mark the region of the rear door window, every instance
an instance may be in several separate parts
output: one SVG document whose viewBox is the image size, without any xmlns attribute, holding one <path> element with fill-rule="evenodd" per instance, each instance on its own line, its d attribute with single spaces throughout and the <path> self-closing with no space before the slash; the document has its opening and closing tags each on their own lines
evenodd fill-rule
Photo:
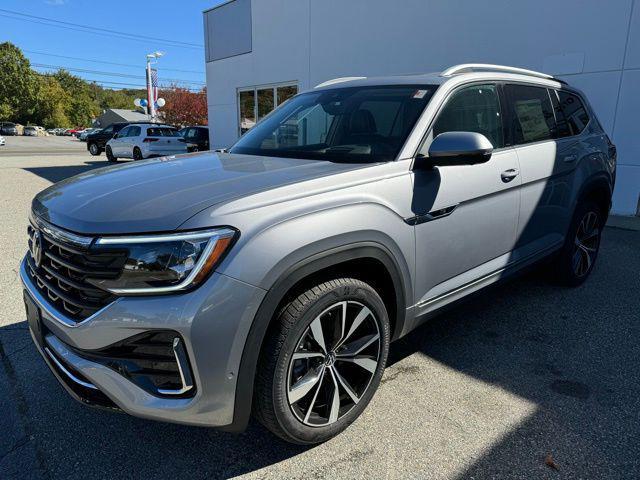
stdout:
<svg viewBox="0 0 640 480">
<path fill-rule="evenodd" d="M 509 102 L 510 112 L 510 128 L 515 144 L 524 144 L 552 139 L 556 137 L 557 127 L 550 98 L 546 88 L 524 85 L 505 85 L 505 91 Z"/>
<path fill-rule="evenodd" d="M 129 128 L 129 131 L 127 135 L 129 137 L 134 137 L 139 136 L 141 131 L 141 127 L 139 126 L 133 126 Z"/>
</svg>

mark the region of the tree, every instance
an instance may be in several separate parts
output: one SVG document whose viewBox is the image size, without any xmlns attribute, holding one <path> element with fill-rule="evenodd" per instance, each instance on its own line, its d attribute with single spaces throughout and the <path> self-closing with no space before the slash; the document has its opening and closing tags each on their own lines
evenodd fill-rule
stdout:
<svg viewBox="0 0 640 480">
<path fill-rule="evenodd" d="M 62 87 L 55 77 L 47 76 L 41 76 L 38 101 L 37 103 L 38 107 L 35 113 L 36 122 L 46 128 L 61 127 L 68 127 L 72 125 L 67 115 L 67 111 L 71 108 L 71 97 Z"/>
<path fill-rule="evenodd" d="M 30 67 L 30 63 L 24 56 L 19 48 L 9 42 L 0 43 L 0 120 L 8 120 L 23 123 L 27 123 L 34 113 L 39 91 L 39 84 L 37 74 Z"/>
<path fill-rule="evenodd" d="M 184 88 L 175 86 L 170 89 L 162 91 L 161 95 L 166 101 L 165 106 L 160 109 L 160 113 L 166 123 L 178 126 L 195 125 L 206 125 L 208 122 L 207 109 L 206 88 L 199 92 L 192 92 Z"/>
</svg>

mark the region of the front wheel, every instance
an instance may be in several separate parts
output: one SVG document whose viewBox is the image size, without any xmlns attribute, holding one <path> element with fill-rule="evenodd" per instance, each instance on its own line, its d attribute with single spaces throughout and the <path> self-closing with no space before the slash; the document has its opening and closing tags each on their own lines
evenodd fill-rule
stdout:
<svg viewBox="0 0 640 480">
<path fill-rule="evenodd" d="M 555 269 L 555 279 L 562 284 L 569 286 L 578 286 L 586 280 L 593 269 L 598 255 L 603 225 L 603 214 L 597 203 L 587 200 L 577 206 L 565 243 L 554 263 Z"/>
<path fill-rule="evenodd" d="M 276 319 L 262 349 L 256 381 L 255 415 L 268 429 L 287 441 L 300 444 L 314 444 L 328 440 L 348 427 L 364 410 L 377 389 L 387 361 L 390 333 L 389 321 L 385 305 L 376 291 L 369 285 L 357 279 L 341 278 L 316 285 L 288 303 Z"/>
<path fill-rule="evenodd" d="M 112 150 L 110 146 L 107 146 L 106 149 L 106 156 L 108 161 L 111 162 L 117 162 L 117 158 L 113 155 Z"/>
</svg>

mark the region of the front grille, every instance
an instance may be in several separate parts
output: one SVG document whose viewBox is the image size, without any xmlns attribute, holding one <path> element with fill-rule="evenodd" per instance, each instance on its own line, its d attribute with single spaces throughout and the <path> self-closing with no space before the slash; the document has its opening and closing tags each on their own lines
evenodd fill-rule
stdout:
<svg viewBox="0 0 640 480">
<path fill-rule="evenodd" d="M 28 228 L 29 240 L 28 268 L 27 272 L 38 289 L 57 309 L 73 320 L 78 322 L 90 316 L 114 300 L 116 296 L 89 283 L 86 279 L 113 279 L 119 277 L 127 255 L 123 252 L 93 252 L 90 247 L 85 248 L 65 243 L 41 230 L 37 230 L 31 224 Z M 33 253 L 36 234 L 40 236 L 40 266 L 36 265 Z"/>
</svg>

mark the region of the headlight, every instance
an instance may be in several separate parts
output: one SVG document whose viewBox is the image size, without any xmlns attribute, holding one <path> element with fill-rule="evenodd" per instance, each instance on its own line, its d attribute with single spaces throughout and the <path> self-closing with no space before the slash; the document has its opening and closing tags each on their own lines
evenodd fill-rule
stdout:
<svg viewBox="0 0 640 480">
<path fill-rule="evenodd" d="M 231 246 L 237 232 L 227 227 L 212 230 L 173 234 L 129 236 L 123 237 L 100 237 L 95 244 L 98 250 L 127 251 L 127 256 L 121 275 L 115 279 L 87 279 L 88 282 L 113 293 L 126 295 L 168 293 L 184 290 L 200 284 L 211 272 Z"/>
</svg>

